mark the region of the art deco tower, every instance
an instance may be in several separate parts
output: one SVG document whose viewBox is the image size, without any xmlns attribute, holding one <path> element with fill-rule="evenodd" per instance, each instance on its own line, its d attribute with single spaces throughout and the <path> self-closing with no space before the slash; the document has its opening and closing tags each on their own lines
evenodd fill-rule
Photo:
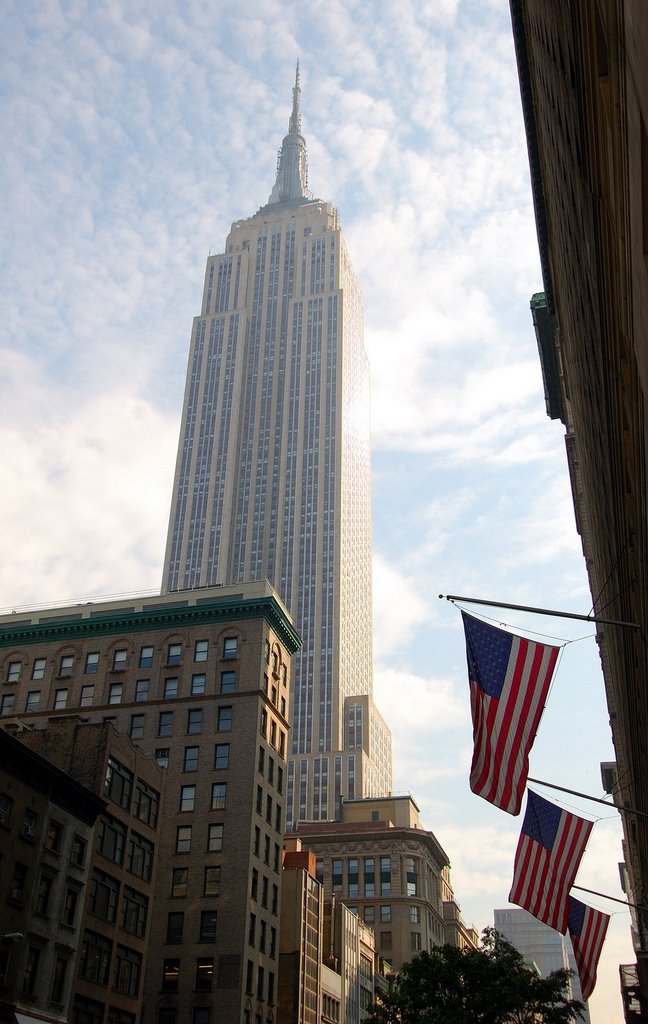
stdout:
<svg viewBox="0 0 648 1024">
<path fill-rule="evenodd" d="M 306 144 L 301 134 L 299 68 L 298 64 L 288 131 L 279 153 L 276 181 L 267 203 L 250 218 L 233 223 L 222 254 L 208 257 L 201 313 L 194 319 L 164 570 L 164 590 L 171 591 L 268 578 L 283 597 L 303 641 L 293 664 L 291 755 L 288 778 L 288 827 L 299 818 L 332 819 L 341 796 L 385 795 L 391 791 L 391 735 L 372 702 L 371 518 L 368 366 L 363 343 L 363 315 L 361 295 L 333 206 L 308 193 Z"/>
</svg>

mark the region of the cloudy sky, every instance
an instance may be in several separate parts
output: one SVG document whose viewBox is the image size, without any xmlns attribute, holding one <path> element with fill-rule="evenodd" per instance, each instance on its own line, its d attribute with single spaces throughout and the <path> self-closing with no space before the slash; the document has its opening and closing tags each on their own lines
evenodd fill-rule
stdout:
<svg viewBox="0 0 648 1024">
<path fill-rule="evenodd" d="M 471 795 L 467 784 L 471 733 L 460 613 L 437 594 L 459 594 L 587 613 L 591 604 L 570 500 L 562 426 L 547 419 L 528 300 L 542 288 L 507 0 L 219 0 L 6 0 L 0 46 L 0 291 L 0 432 L 5 482 L 0 510 L 0 604 L 2 608 L 159 588 L 191 321 L 199 309 L 206 256 L 221 250 L 231 221 L 254 214 L 272 188 L 277 149 L 287 128 L 296 57 L 301 59 L 303 128 L 308 146 L 311 190 L 337 206 L 365 297 L 366 342 L 372 368 L 376 696 L 395 734 L 395 791 L 412 793 L 451 859 L 455 892 L 466 919 L 481 930 L 506 903 L 520 822 Z M 601 796 L 599 761 L 613 758 L 596 647 L 588 624 L 500 611 L 496 621 L 570 641 L 566 646 L 532 758 L 531 775 Z M 619 898 L 620 830 L 612 812 L 570 797 L 569 806 L 598 819 L 578 882 Z M 591 1008 L 594 1024 L 621 1022 L 617 964 L 632 961 L 627 912 L 618 904 L 591 900 L 614 915 Z"/>
</svg>

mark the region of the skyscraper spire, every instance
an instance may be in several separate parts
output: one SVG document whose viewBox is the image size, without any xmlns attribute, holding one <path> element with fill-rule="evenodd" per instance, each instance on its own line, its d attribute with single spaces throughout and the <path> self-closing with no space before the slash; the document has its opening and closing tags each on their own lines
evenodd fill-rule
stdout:
<svg viewBox="0 0 648 1024">
<path fill-rule="evenodd" d="M 301 94 L 299 60 L 297 60 L 292 110 L 289 122 L 288 134 L 284 138 L 278 156 L 276 181 L 268 200 L 269 204 L 299 202 L 309 197 L 308 187 L 306 144 L 301 132 L 300 98 Z"/>
</svg>

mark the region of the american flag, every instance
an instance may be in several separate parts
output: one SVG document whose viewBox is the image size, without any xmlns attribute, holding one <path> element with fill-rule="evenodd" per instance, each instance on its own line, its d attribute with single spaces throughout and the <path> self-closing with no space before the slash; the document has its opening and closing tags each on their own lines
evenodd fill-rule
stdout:
<svg viewBox="0 0 648 1024">
<path fill-rule="evenodd" d="M 567 931 L 569 891 L 573 883 L 592 828 L 594 823 L 558 807 L 532 791 L 528 791 L 527 804 L 515 857 L 514 876 L 509 900 L 525 909 L 535 917 L 563 934 Z"/>
<path fill-rule="evenodd" d="M 570 896 L 569 904 L 568 927 L 578 971 L 583 999 L 587 1000 L 595 987 L 598 962 L 610 920 L 609 916 L 586 905 Z"/>
<path fill-rule="evenodd" d="M 528 772 L 528 756 L 534 741 L 560 648 L 535 642 L 507 632 L 462 612 L 465 633 L 471 700 L 474 746 L 469 785 L 473 792 L 511 814 L 519 815 Z"/>
</svg>

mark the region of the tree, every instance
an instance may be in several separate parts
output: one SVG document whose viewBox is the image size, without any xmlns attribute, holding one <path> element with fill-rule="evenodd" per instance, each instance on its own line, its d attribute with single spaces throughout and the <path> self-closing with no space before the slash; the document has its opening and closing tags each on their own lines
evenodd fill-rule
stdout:
<svg viewBox="0 0 648 1024">
<path fill-rule="evenodd" d="M 481 949 L 460 949 L 450 945 L 435 947 L 430 953 L 424 952 L 403 965 L 391 989 L 372 1008 L 364 1024 L 568 1024 L 580 1020 L 583 1003 L 565 996 L 571 971 L 556 970 L 546 978 L 541 978 L 536 971 L 526 966 L 520 953 L 491 927 L 483 931 Z"/>
</svg>

